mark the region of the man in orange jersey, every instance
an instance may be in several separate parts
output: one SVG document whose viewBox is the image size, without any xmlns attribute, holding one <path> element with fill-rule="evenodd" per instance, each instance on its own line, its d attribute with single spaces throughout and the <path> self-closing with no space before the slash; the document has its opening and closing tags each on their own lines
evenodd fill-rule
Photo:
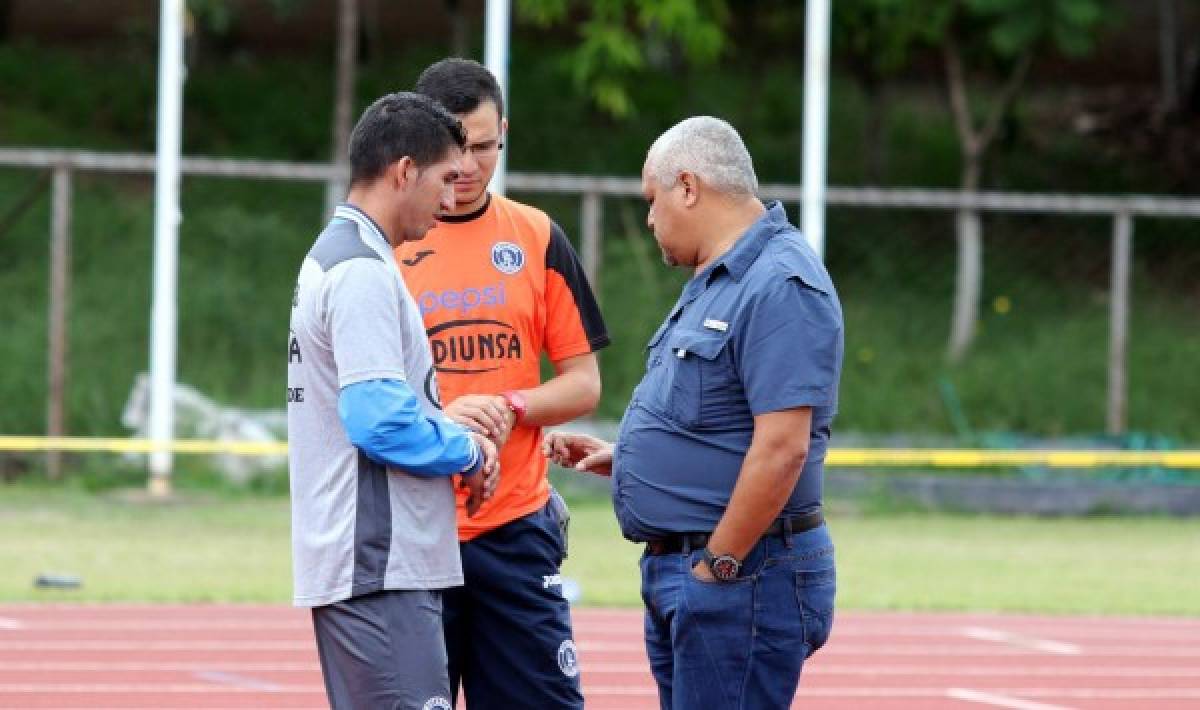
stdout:
<svg viewBox="0 0 1200 710">
<path fill-rule="evenodd" d="M 415 90 L 438 101 L 458 117 L 469 135 L 455 190 L 456 205 L 422 241 L 397 246 L 397 260 L 427 328 L 446 414 L 501 443 L 499 489 L 474 517 L 468 518 L 460 496 L 458 520 L 465 584 L 444 595 L 444 620 L 451 684 L 456 694 L 460 683 L 471 710 L 491 708 L 583 708 L 578 659 L 559 571 L 566 549 L 567 509 L 547 481 L 547 461 L 541 453 L 542 429 L 591 413 L 599 401 L 601 384 L 595 351 L 610 342 L 596 302 L 575 252 L 562 231 L 544 212 L 486 191 L 507 129 L 501 92 L 493 75 L 476 61 L 449 58 L 425 69 Z M 539 362 L 543 352 L 553 364 L 556 375 L 542 383 Z"/>
</svg>

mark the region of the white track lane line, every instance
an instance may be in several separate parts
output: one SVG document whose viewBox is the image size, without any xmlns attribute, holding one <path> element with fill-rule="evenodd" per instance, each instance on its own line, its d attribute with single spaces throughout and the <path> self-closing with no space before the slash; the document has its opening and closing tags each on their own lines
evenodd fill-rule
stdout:
<svg viewBox="0 0 1200 710">
<path fill-rule="evenodd" d="M 946 696 L 957 700 L 1017 710 L 1072 710 L 1065 706 L 1055 705 L 1025 700 L 1017 698 L 962 688 L 951 688 L 946 690 Z"/>
<path fill-rule="evenodd" d="M 0 661 L 0 673 L 11 672 L 142 672 L 226 672 L 255 673 L 320 672 L 319 662 L 276 662 L 199 660 L 195 661 L 151 661 L 147 662 L 111 661 L 68 661 Z M 1200 670 L 1195 673 L 1200 678 Z"/>
<path fill-rule="evenodd" d="M 114 620 L 91 619 L 87 620 L 40 620 L 33 623 L 38 631 L 114 631 L 137 632 L 186 631 L 276 631 L 304 633 L 311 633 L 311 623 L 295 622 L 287 620 L 274 621 L 224 620 L 207 620 L 203 619 L 185 620 Z M 4 622 L 4 618 L 0 616 L 0 625 Z"/>
<path fill-rule="evenodd" d="M 1009 645 L 1061 655 L 1081 655 L 1081 648 L 1075 644 L 1049 640 L 1032 638 L 993 628 L 973 626 L 963 628 L 960 632 L 963 636 L 977 640 L 1004 643 Z"/>
<path fill-rule="evenodd" d="M 316 646 L 312 639 L 274 640 L 215 639 L 211 640 L 99 640 L 95 639 L 11 640 L 8 636 L 0 635 L 0 653 L 18 652 L 22 653 L 61 651 L 108 653 L 146 651 L 209 651 L 225 653 L 247 651 L 301 652 L 315 654 Z M 830 645 L 822 651 L 822 660 L 831 661 L 853 658 L 885 656 L 893 660 L 906 657 L 926 658 L 935 657 L 965 658 L 970 657 L 1011 657 L 1047 651 L 1007 644 L 983 645 L 973 643 L 954 644 L 886 645 L 874 644 L 852 645 Z M 1088 646 L 1084 658 L 1200 658 L 1200 645 L 1172 647 L 1119 645 L 1115 646 Z M 581 651 L 594 657 L 615 654 L 642 659 L 646 649 L 642 643 L 592 642 L 583 640 L 577 643 Z"/>
<path fill-rule="evenodd" d="M 0 684 L 0 694 L 42 695 L 49 694 L 123 695 L 190 694 L 210 695 L 216 693 L 227 693 L 241 695 L 254 693 L 285 694 L 325 694 L 325 686 L 320 684 L 300 684 L 278 685 L 269 690 L 234 686 L 217 686 L 209 682 L 183 683 L 177 682 L 164 684 L 142 683 L 60 683 L 56 684 L 44 683 Z"/>
<path fill-rule="evenodd" d="M 217 671 L 197 671 L 192 673 L 197 679 L 213 683 L 220 686 L 272 693 L 279 692 L 281 687 L 279 684 L 229 672 Z"/>
<path fill-rule="evenodd" d="M 1200 679 L 1200 667 L 1095 667 L 1077 668 L 1016 666 L 1012 667 L 975 666 L 891 665 L 869 666 L 814 663 L 805 669 L 805 677 L 812 675 L 825 678 L 844 677 L 923 677 L 945 675 L 980 677 L 1001 677 L 1032 678 L 1041 677 L 1064 678 Z M 222 661 L 209 659 L 190 661 L 0 661 L 0 673 L 49 672 L 69 673 L 157 672 L 292 673 L 318 673 L 321 667 L 316 661 L 276 662 L 246 661 Z M 584 659 L 581 672 L 589 676 L 620 674 L 637 674 L 651 677 L 648 662 L 595 661 Z"/>
<path fill-rule="evenodd" d="M 1029 678 L 1035 677 L 1072 678 L 1163 678 L 1200 679 L 1200 667 L 1115 667 L 1111 666 L 1091 667 L 1065 667 L 1055 664 L 1037 667 L 1027 666 L 947 665 L 847 665 L 809 662 L 804 667 L 804 676 L 815 675 L 828 677 L 847 676 L 899 676 L 916 678 L 934 676 L 1008 677 Z M 0 662 L 0 671 L 7 667 Z"/>
<path fill-rule="evenodd" d="M 1147 701 L 1200 701 L 1200 688 L 1121 688 L 1099 689 L 1075 688 L 993 688 L 992 698 L 1020 704 L 1000 706 L 1030 710 L 1074 710 L 1065 706 L 1040 703 L 1025 698 L 1077 701 L 1093 700 L 1126 701 L 1125 707 L 1144 708 Z M 160 694 L 228 694 L 242 696 L 265 691 L 234 687 L 217 687 L 210 683 L 177 683 L 163 684 L 129 683 L 0 683 L 0 698 L 9 695 L 28 695 L 69 694 L 73 695 Z M 893 700 L 911 698 L 944 698 L 949 697 L 976 702 L 990 693 L 962 688 L 906 687 L 812 687 L 800 690 L 797 700 L 820 698 L 845 699 L 864 698 Z M 657 689 L 650 683 L 611 685 L 592 684 L 585 682 L 583 688 L 585 696 L 635 696 L 654 697 Z M 266 695 L 311 694 L 324 697 L 325 687 L 320 682 L 312 683 L 280 684 Z"/>
<path fill-rule="evenodd" d="M 0 631 L 5 630 L 19 630 L 25 628 L 24 623 L 17 619 L 5 617 L 0 617 Z"/>
<path fill-rule="evenodd" d="M 311 640 L 293 641 L 283 640 L 273 641 L 220 640 L 136 641 L 114 640 L 76 640 L 65 639 L 58 640 L 10 642 L 0 641 L 0 651 L 39 652 L 47 651 L 102 652 L 174 651 L 217 652 L 223 653 L 257 651 L 284 652 L 316 652 L 315 643 Z"/>
<path fill-rule="evenodd" d="M 1166 630 L 1156 628 L 1132 629 L 1127 625 L 1123 626 L 1113 625 L 1108 627 L 1092 628 L 1081 626 L 1077 628 L 1059 627 L 1048 627 L 1035 630 L 1038 635 L 1046 637 L 1066 636 L 1079 641 L 1087 640 L 1103 642 L 1107 640 L 1121 640 L 1129 638 L 1131 633 L 1135 633 L 1140 640 L 1191 642 L 1200 642 L 1200 628 L 1184 628 Z M 945 627 L 926 628 L 898 627 L 894 630 L 883 627 L 861 628 L 847 628 L 837 627 L 838 638 L 868 639 L 873 638 L 945 638 L 948 634 Z M 1034 633 L 1033 629 L 1025 629 L 1026 633 Z M 965 627 L 961 625 L 951 628 L 960 629 Z"/>
</svg>

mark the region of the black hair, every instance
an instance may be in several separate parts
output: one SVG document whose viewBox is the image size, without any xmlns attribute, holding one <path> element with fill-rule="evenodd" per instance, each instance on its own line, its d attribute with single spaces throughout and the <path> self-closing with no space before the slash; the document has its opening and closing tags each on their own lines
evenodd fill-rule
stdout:
<svg viewBox="0 0 1200 710">
<path fill-rule="evenodd" d="M 451 112 L 460 115 L 473 111 L 482 103 L 490 100 L 494 103 L 500 117 L 504 117 L 504 105 L 503 94 L 495 77 L 486 67 L 474 60 L 454 57 L 441 60 L 427 67 L 418 78 L 414 90 L 439 102 Z"/>
<path fill-rule="evenodd" d="M 409 92 L 399 92 L 383 96 L 365 110 L 352 132 L 349 145 L 352 184 L 373 180 L 383 174 L 388 166 L 404 157 L 410 157 L 419 169 L 444 158 L 453 144 L 462 149 L 466 141 L 465 133 L 459 121 L 443 107 L 428 97 Z"/>
</svg>

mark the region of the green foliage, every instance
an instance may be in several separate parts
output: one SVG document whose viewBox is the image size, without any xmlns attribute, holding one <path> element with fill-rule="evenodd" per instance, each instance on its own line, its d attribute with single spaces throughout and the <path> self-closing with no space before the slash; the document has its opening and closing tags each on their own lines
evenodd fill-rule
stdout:
<svg viewBox="0 0 1200 710">
<path fill-rule="evenodd" d="M 228 34 L 237 19 L 239 8 L 237 3 L 230 0 L 186 0 L 186 6 L 191 20 L 199 28 L 216 36 L 223 36 Z M 312 0 L 270 0 L 269 4 L 277 16 L 283 17 Z"/>
<path fill-rule="evenodd" d="M 848 57 L 852 64 L 863 66 L 866 71 L 878 76 L 890 75 L 904 68 L 907 64 L 913 51 L 921 44 L 941 35 L 944 31 L 954 4 L 927 0 L 838 0 L 832 6 L 832 44 L 834 51 Z"/>
<path fill-rule="evenodd" d="M 834 48 L 858 62 L 868 62 L 876 74 L 889 75 L 904 68 L 914 51 L 924 47 L 940 47 L 951 39 L 995 60 L 1011 61 L 1025 53 L 1043 47 L 1052 48 L 1069 56 L 1082 56 L 1090 51 L 1109 5 L 1109 0 L 838 0 L 833 6 Z"/>
<path fill-rule="evenodd" d="M 597 0 L 593 2 L 572 2 L 568 0 L 518 0 L 519 15 L 539 27 L 545 28 L 574 19 L 573 10 L 586 14 L 576 27 L 579 35 L 578 45 L 564 51 L 559 68 L 570 76 L 576 89 L 588 95 L 597 106 L 615 118 L 628 118 L 637 109 L 630 94 L 630 83 L 646 69 L 648 55 L 658 42 L 673 42 L 679 47 L 685 62 L 699 66 L 711 65 L 723 52 L 726 42 L 724 27 L 728 19 L 728 11 L 723 0 Z"/>
<path fill-rule="evenodd" d="M 9 144 L 72 147 L 152 149 L 153 145 L 151 122 L 155 97 L 155 63 L 142 57 L 107 58 L 120 67 L 119 71 L 103 72 L 96 69 L 104 64 L 95 56 L 83 53 L 48 52 L 28 43 L 22 42 L 6 45 L 0 43 L 0 143 Z"/>
<path fill-rule="evenodd" d="M 1082 56 L 1092 49 L 1095 32 L 1100 26 L 1108 0 L 965 0 L 964 7 L 971 18 L 981 23 L 985 31 L 988 45 L 998 56 L 1011 59 L 1040 45 L 1050 46 L 1068 56 Z"/>
<path fill-rule="evenodd" d="M 187 9 L 191 19 L 195 24 L 218 36 L 225 35 L 231 28 L 235 18 L 236 9 L 234 5 L 224 0 L 187 0 Z"/>
<path fill-rule="evenodd" d="M 979 348 L 951 377 L 975 430 L 1008 429 L 1032 435 L 1084 434 L 1103 430 L 1108 224 L 1102 221 L 1022 217 L 989 220 L 985 304 L 1002 295 L 1012 299 L 1012 312 L 986 314 Z M 281 329 L 299 261 L 321 225 L 322 185 L 188 178 L 182 184 L 180 379 L 225 403 L 251 408 L 281 405 Z M 832 207 L 828 216 L 828 258 L 847 312 L 847 359 L 838 432 L 953 434 L 938 388 L 951 270 L 952 219 L 944 214 Z M 667 117 L 699 113 L 723 116 L 741 129 L 763 182 L 796 182 L 799 145 L 798 64 L 780 60 L 753 73 L 731 61 L 698 76 L 651 72 L 628 89 L 643 110 L 617 130 L 568 91 L 549 60 L 555 49 L 518 41 L 514 49 L 511 170 L 634 176 Z M 78 435 L 125 435 L 118 418 L 136 374 L 147 369 L 152 223 L 152 180 L 85 172 L 74 182 L 68 430 Z M 95 57 L 0 45 L 0 144 L 84 146 L 112 150 L 151 150 L 154 76 L 140 57 Z M 1194 327 L 1196 255 L 1187 249 L 1190 221 L 1138 219 L 1130 356 L 1130 426 L 1190 442 L 1200 441 L 1200 416 L 1186 387 L 1200 354 L 1200 335 Z M 187 89 L 186 152 L 306 160 L 327 156 L 328 120 L 327 64 L 318 57 L 211 64 L 191 72 Z M 600 296 L 614 344 L 600 354 L 605 383 L 601 415 L 617 418 L 644 369 L 644 344 L 678 294 L 686 272 L 666 269 L 644 225 L 645 207 L 639 200 L 606 199 Z M 0 433 L 38 435 L 44 431 L 49 201 L 43 197 L 0 238 L 1 359 L 14 375 L 1 386 Z M 1004 189 L 1075 192 L 1161 191 L 1158 166 L 1110 158 L 1085 137 L 1053 135 L 1042 144 L 998 145 L 992 168 Z M 947 186 L 955 183 L 958 153 L 941 99 L 921 87 L 897 93 L 885 131 L 894 160 L 893 184 Z M 861 184 L 860 138 L 866 103 L 852 83 L 837 75 L 831 87 L 830 178 L 834 184 Z M 439 51 L 426 46 L 363 69 L 359 107 L 370 97 L 409 83 Z M 573 196 L 525 193 L 513 195 L 547 210 L 572 238 L 578 236 L 579 200 Z M 31 170 L 0 170 L 0 215 L 38 178 Z M 1033 99 L 1053 106 L 1054 95 Z"/>
</svg>

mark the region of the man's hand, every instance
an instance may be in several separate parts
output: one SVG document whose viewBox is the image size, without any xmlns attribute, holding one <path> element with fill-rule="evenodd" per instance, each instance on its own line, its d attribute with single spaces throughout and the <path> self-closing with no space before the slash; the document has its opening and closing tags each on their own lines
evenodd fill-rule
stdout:
<svg viewBox="0 0 1200 710">
<path fill-rule="evenodd" d="M 705 560 L 701 559 L 693 567 L 691 571 L 694 578 L 706 582 L 718 582 Z"/>
<path fill-rule="evenodd" d="M 498 446 L 503 446 L 509 435 L 515 422 L 516 415 L 508 406 L 504 398 L 499 395 L 464 395 L 449 403 L 443 411 L 450 419 L 471 430 L 489 438 Z"/>
<path fill-rule="evenodd" d="M 466 506 L 468 517 L 473 517 L 484 502 L 491 499 L 499 483 L 500 474 L 497 456 L 497 447 L 491 440 L 478 433 L 472 432 L 471 436 L 480 448 L 484 460 L 481 469 L 473 475 L 461 477 L 461 485 L 469 490 Z"/>
<path fill-rule="evenodd" d="M 563 432 L 549 432 L 543 441 L 543 452 L 550 460 L 559 465 L 604 476 L 612 475 L 613 445 L 600 439 L 586 435 Z"/>
</svg>

